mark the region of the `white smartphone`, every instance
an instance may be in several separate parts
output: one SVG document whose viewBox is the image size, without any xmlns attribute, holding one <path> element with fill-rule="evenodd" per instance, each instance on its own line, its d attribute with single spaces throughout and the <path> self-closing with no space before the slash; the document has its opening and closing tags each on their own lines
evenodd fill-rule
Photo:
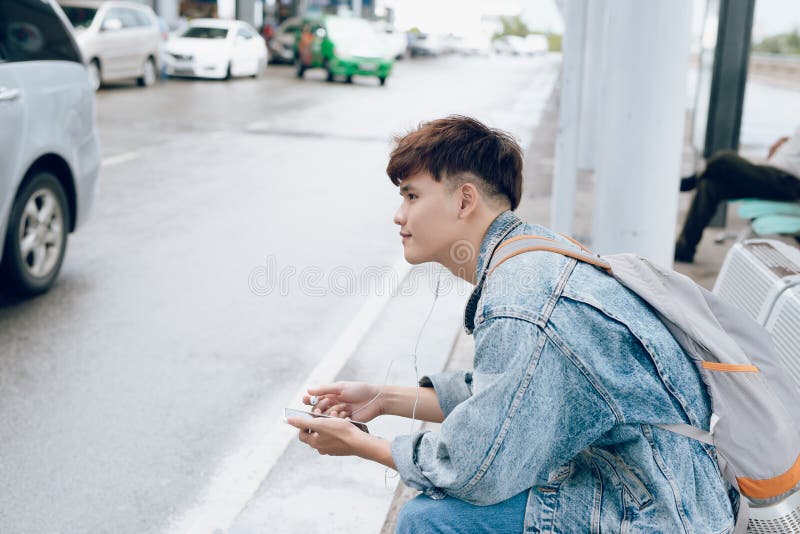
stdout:
<svg viewBox="0 0 800 534">
<path fill-rule="evenodd" d="M 289 417 L 308 418 L 336 418 L 328 415 L 315 413 L 288 408 L 284 408 L 284 413 L 283 418 L 285 422 Z M 369 434 L 369 431 L 366 423 L 354 421 L 349 421 L 349 422 L 364 432 Z"/>
</svg>

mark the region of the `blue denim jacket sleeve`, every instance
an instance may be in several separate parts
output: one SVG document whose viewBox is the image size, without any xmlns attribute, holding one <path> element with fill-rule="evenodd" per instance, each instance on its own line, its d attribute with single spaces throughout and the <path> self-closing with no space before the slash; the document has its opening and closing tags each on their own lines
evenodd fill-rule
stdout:
<svg viewBox="0 0 800 534">
<path fill-rule="evenodd" d="M 538 326 L 528 320 L 501 316 L 486 320 L 475 329 L 475 369 L 472 376 L 472 394 L 449 412 L 438 433 L 427 431 L 396 437 L 392 444 L 391 451 L 399 473 L 406 484 L 434 498 L 450 495 L 477 505 L 488 505 L 503 501 L 524 490 L 548 482 L 557 471 L 580 451 L 611 429 L 617 421 L 605 398 L 594 387 L 585 370 L 567 348 L 559 346 Z"/>
<path fill-rule="evenodd" d="M 472 371 L 464 370 L 453 370 L 422 377 L 419 382 L 420 386 L 425 387 L 433 387 L 437 395 L 437 398 L 443 413 L 447 417 L 456 406 L 468 398 L 472 395 Z"/>
</svg>

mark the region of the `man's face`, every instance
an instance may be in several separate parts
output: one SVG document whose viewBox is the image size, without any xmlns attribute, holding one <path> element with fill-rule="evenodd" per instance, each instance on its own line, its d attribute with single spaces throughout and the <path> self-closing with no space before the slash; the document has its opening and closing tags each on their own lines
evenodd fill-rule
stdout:
<svg viewBox="0 0 800 534">
<path fill-rule="evenodd" d="M 446 257 L 453 242 L 458 239 L 459 221 L 458 217 L 460 202 L 457 195 L 450 191 L 444 180 L 437 183 L 429 173 L 425 172 L 405 178 L 400 184 L 400 193 L 403 199 L 401 204 L 394 217 L 394 222 L 400 226 L 400 231 L 406 261 L 412 264 L 434 261 L 441 263 Z"/>
</svg>

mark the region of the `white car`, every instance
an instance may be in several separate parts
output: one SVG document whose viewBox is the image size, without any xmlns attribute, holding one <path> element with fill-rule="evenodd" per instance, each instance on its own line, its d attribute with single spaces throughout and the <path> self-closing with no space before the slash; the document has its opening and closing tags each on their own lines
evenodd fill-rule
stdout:
<svg viewBox="0 0 800 534">
<path fill-rule="evenodd" d="M 113 0 L 108 1 L 92 0 L 60 0 L 60 5 L 75 29 L 75 38 L 87 63 L 94 86 L 98 89 L 102 83 L 133 78 L 141 86 L 151 86 L 157 81 L 159 50 L 162 38 L 162 33 L 157 17 L 150 7 L 132 2 Z"/>
<path fill-rule="evenodd" d="M 242 21 L 211 19 L 194 19 L 181 33 L 166 42 L 164 56 L 166 73 L 171 76 L 181 76 L 220 79 L 245 76 L 258 77 L 267 67 L 268 55 L 265 41 L 250 25 Z"/>
<path fill-rule="evenodd" d="M 395 59 L 402 59 L 408 54 L 408 39 L 406 33 L 398 30 L 391 24 L 384 22 L 376 22 L 372 24 L 382 41 L 386 50 L 386 56 Z"/>
<path fill-rule="evenodd" d="M 91 213 L 97 189 L 101 157 L 95 122 L 95 96 L 88 72 L 72 34 L 70 24 L 59 7 L 51 0 L 1 0 L 0 5 L 0 282 L 6 292 L 22 295 L 38 294 L 49 289 L 59 273 L 67 245 L 67 236 L 85 221 Z"/>
</svg>

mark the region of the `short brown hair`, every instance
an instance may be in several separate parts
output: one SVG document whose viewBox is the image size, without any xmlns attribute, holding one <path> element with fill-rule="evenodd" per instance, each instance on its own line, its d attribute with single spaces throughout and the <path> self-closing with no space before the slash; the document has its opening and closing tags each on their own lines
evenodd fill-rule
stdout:
<svg viewBox="0 0 800 534">
<path fill-rule="evenodd" d="M 396 145 L 391 154 L 386 171 L 393 184 L 398 186 L 402 180 L 420 172 L 429 172 L 437 182 L 445 178 L 458 181 L 469 181 L 468 174 L 478 177 L 483 183 L 484 192 L 492 196 L 503 196 L 507 198 L 513 211 L 519 204 L 522 191 L 522 151 L 512 136 L 501 130 L 490 128 L 473 118 L 457 115 L 452 115 L 445 118 L 423 123 L 415 130 L 396 138 Z"/>
</svg>

